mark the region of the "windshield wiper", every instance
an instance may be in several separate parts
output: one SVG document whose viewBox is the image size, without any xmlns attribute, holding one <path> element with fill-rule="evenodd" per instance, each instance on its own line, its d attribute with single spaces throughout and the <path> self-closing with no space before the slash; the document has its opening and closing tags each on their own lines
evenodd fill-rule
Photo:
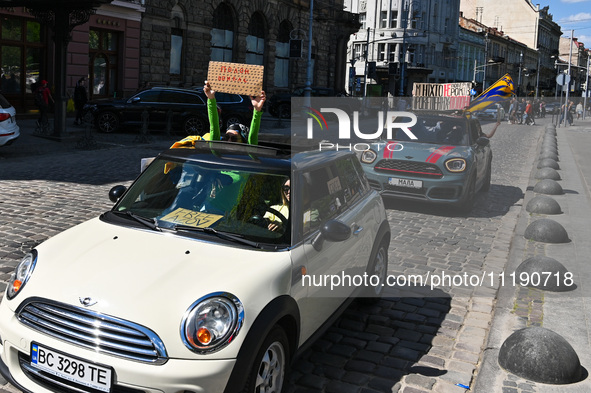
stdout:
<svg viewBox="0 0 591 393">
<path fill-rule="evenodd" d="M 213 228 L 207 227 L 196 227 L 185 225 L 176 225 L 172 228 L 177 231 L 179 230 L 186 231 L 201 232 L 215 235 L 220 238 L 232 241 L 253 247 L 254 248 L 262 248 L 260 243 L 251 241 L 237 235 L 226 232 L 221 232 Z"/>
<path fill-rule="evenodd" d="M 156 220 L 152 218 L 149 218 L 138 215 L 128 210 L 124 211 L 113 211 L 115 214 L 131 218 L 137 222 L 142 224 L 147 227 L 153 230 L 160 231 L 162 231 L 161 230 L 157 224 Z"/>
</svg>

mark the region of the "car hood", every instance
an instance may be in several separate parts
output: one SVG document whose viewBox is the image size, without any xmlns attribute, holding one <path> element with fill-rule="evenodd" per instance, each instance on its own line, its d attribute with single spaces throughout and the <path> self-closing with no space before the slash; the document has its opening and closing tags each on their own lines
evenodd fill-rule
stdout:
<svg viewBox="0 0 591 393">
<path fill-rule="evenodd" d="M 34 272 L 22 291 L 9 305 L 14 311 L 25 298 L 38 297 L 81 307 L 81 299 L 88 297 L 97 302 L 89 310 L 125 319 L 150 328 L 161 337 L 179 337 L 179 330 L 183 315 L 194 302 L 204 296 L 216 292 L 230 292 L 243 302 L 245 310 L 245 323 L 251 323 L 253 318 L 272 298 L 289 291 L 291 272 L 290 253 L 285 251 L 270 252 L 240 248 L 199 240 L 184 238 L 160 232 L 129 228 L 103 222 L 96 218 L 66 231 L 37 246 L 38 258 Z M 177 347 L 177 351 L 187 352 L 180 340 L 173 340 L 172 348 Z M 170 344 L 165 342 L 169 351 L 174 353 Z"/>
<path fill-rule="evenodd" d="M 381 143 L 373 147 L 379 147 L 377 160 L 384 159 L 390 159 L 407 160 L 415 162 L 423 162 L 435 164 L 442 164 L 447 158 L 456 157 L 468 157 L 471 153 L 471 146 L 465 146 L 443 145 L 436 144 L 403 141 L 399 142 L 395 141 Z"/>
</svg>

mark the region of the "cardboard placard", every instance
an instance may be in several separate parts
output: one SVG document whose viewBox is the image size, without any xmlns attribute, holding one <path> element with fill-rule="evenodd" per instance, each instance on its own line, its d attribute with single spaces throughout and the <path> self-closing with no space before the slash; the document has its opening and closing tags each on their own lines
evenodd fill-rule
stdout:
<svg viewBox="0 0 591 393">
<path fill-rule="evenodd" d="M 263 80 L 264 66 L 238 63 L 220 62 L 210 61 L 208 71 L 208 81 L 214 91 L 238 94 L 243 94 L 251 96 L 258 96 L 262 90 Z"/>
</svg>

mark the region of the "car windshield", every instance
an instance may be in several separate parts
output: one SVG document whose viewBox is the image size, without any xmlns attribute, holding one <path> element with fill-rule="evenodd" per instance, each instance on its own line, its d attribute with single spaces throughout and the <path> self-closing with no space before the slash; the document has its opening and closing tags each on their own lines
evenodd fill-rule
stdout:
<svg viewBox="0 0 591 393">
<path fill-rule="evenodd" d="M 209 235 L 213 233 L 231 235 L 253 242 L 278 245 L 288 245 L 290 240 L 289 204 L 284 192 L 289 176 L 229 168 L 211 163 L 187 161 L 181 159 L 157 158 L 142 174 L 113 208 L 112 213 L 121 216 L 132 217 L 136 221 L 146 218 L 155 224 L 155 228 L 172 230 L 183 236 L 197 236 L 201 233 Z"/>
<path fill-rule="evenodd" d="M 463 118 L 444 117 L 432 116 L 434 117 L 421 116 L 417 116 L 417 122 L 414 126 L 410 127 L 410 131 L 419 139 L 413 140 L 401 129 L 397 130 L 393 139 L 400 141 L 409 141 L 423 143 L 455 145 L 461 145 L 465 146 L 469 144 L 469 136 L 467 128 L 467 123 Z M 408 118 L 402 118 L 399 122 L 408 122 Z"/>
</svg>

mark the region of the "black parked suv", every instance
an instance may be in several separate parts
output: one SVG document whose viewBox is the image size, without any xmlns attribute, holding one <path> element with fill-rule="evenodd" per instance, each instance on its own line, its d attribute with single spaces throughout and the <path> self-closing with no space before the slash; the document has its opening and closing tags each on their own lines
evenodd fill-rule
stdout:
<svg viewBox="0 0 591 393">
<path fill-rule="evenodd" d="M 290 93 L 279 93 L 272 96 L 268 102 L 268 106 L 270 114 L 276 117 L 285 118 L 289 118 L 291 115 L 291 97 L 303 97 L 305 87 L 298 87 Z M 332 88 L 318 87 L 312 87 L 311 97 L 331 97 L 336 95 Z"/>
<path fill-rule="evenodd" d="M 178 135 L 202 135 L 208 131 L 208 120 L 206 103 L 197 91 L 190 89 L 184 89 L 164 87 L 155 87 L 141 91 L 127 99 L 105 99 L 88 102 L 84 107 L 84 113 L 91 112 L 98 129 L 102 132 L 114 132 L 124 125 L 140 127 L 144 124 L 144 120 L 147 120 L 149 128 L 169 131 Z"/>
<path fill-rule="evenodd" d="M 236 94 L 232 93 L 216 92 L 216 100 L 217 104 L 221 109 L 222 115 L 220 120 L 222 129 L 226 129 L 231 125 L 237 123 L 243 124 L 249 126 L 251 122 L 253 113 L 253 108 L 250 97 L 246 95 Z M 201 98 L 206 102 L 207 98 L 202 87 L 194 88 L 194 90 L 198 92 Z"/>
</svg>

